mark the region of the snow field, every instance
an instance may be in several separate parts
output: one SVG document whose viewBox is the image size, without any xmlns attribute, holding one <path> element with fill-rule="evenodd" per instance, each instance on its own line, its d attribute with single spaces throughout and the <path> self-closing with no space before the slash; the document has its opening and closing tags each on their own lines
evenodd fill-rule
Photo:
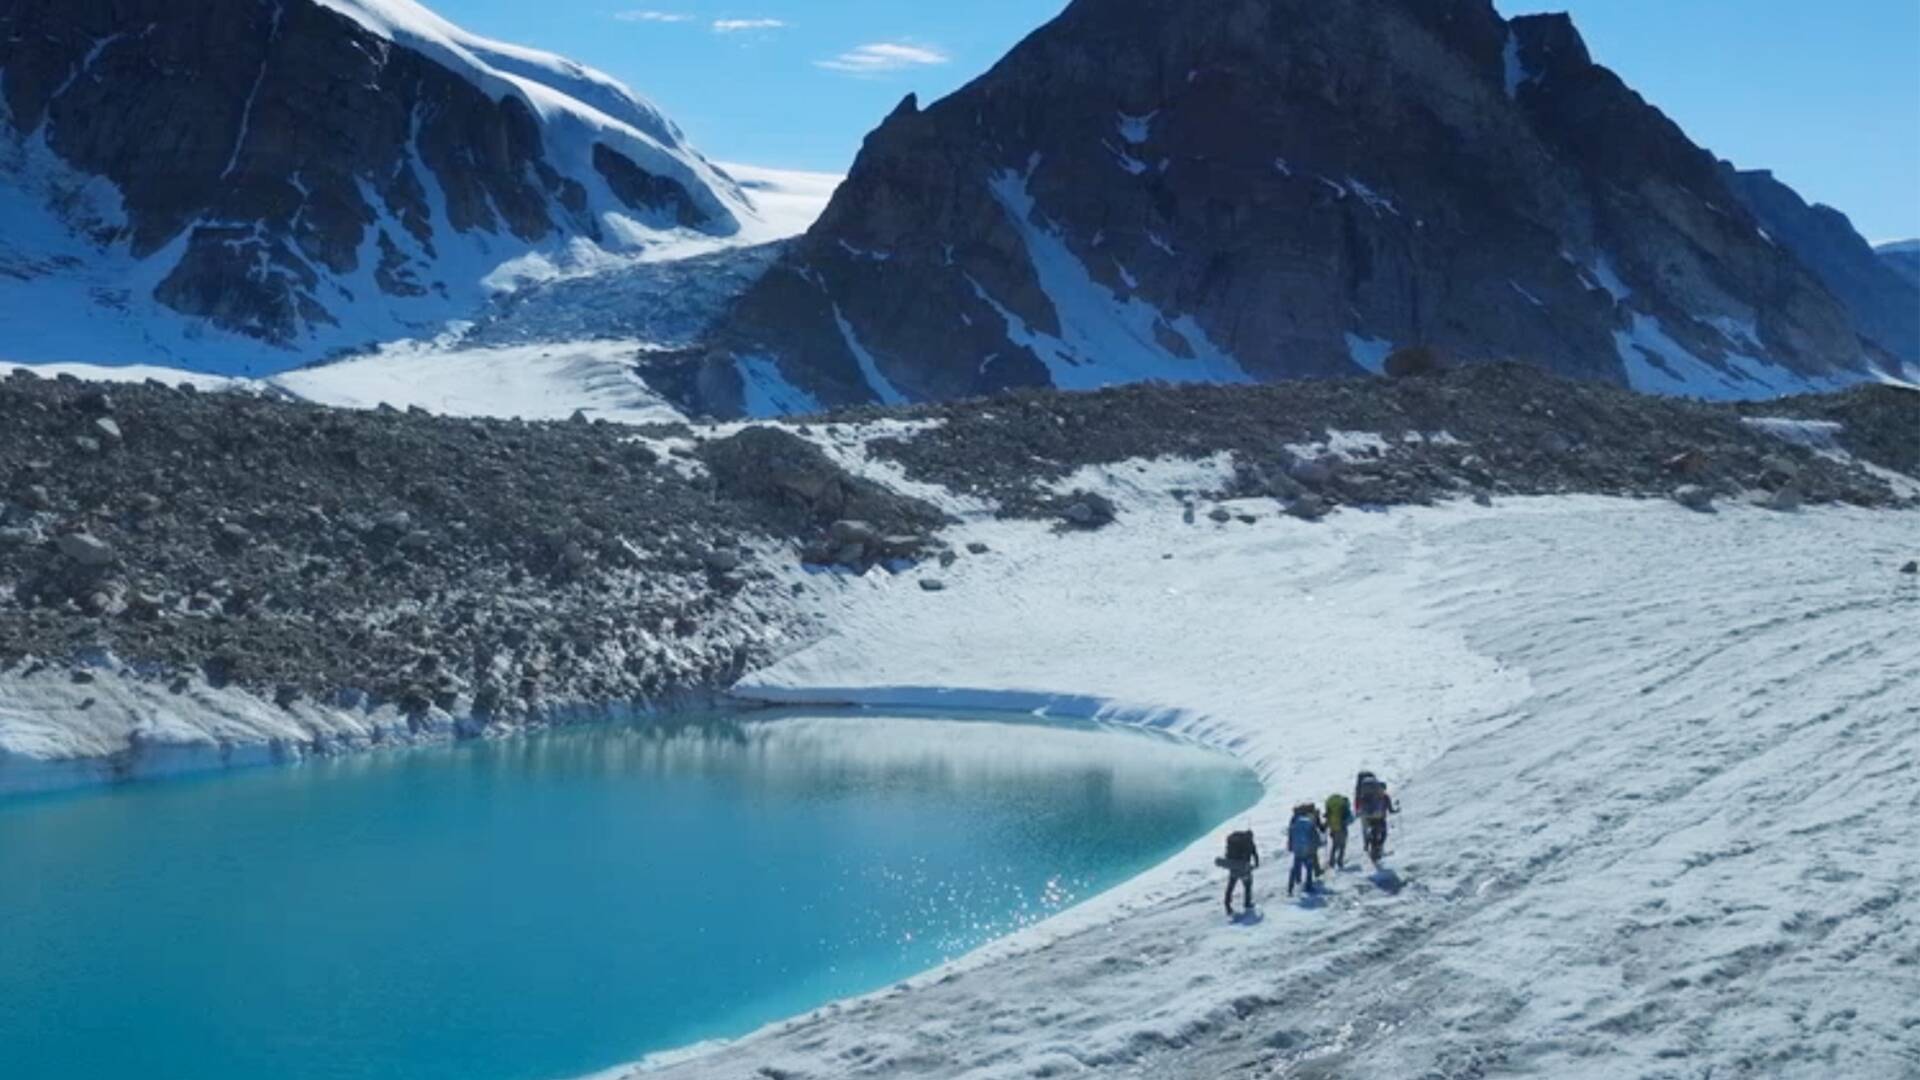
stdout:
<svg viewBox="0 0 1920 1080">
<path fill-rule="evenodd" d="M 1262 921 L 1227 925 L 1211 860 L 1231 822 L 1175 860 L 1064 915 L 885 992 L 828 1007 L 738 1042 L 651 1061 L 669 1076 L 1144 1076 L 1901 1076 L 1920 1070 L 1920 936 L 1906 902 L 1920 885 L 1919 588 L 1893 571 L 1920 535 L 1914 515 L 1835 510 L 1783 515 L 1745 508 L 1699 516 L 1670 505 L 1573 497 L 1336 516 L 1320 526 L 1290 521 L 1253 502 L 1257 525 L 1184 524 L 1174 500 L 1152 498 L 1154 466 L 1141 465 L 1118 527 L 1057 537 L 1038 524 L 973 519 L 952 539 L 992 545 L 945 571 L 810 578 L 823 640 L 748 678 L 742 692 L 774 700 L 1027 706 L 1157 726 L 1242 755 L 1268 782 L 1268 796 L 1249 816 L 1271 864 L 1255 877 Z M 1349 788 L 1360 766 L 1385 774 L 1403 801 L 1385 874 L 1336 873 L 1325 896 L 1287 903 L 1280 829 L 1292 803 Z M 916 574 L 938 574 L 948 588 L 923 594 Z"/>
</svg>

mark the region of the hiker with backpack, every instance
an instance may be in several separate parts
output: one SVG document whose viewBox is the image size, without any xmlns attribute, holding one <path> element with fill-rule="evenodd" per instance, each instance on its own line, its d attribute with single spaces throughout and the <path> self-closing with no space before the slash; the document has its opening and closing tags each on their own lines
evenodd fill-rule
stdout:
<svg viewBox="0 0 1920 1080">
<path fill-rule="evenodd" d="M 1337 792 L 1326 797 L 1324 820 L 1330 843 L 1328 865 L 1336 869 L 1344 868 L 1348 831 L 1353 819 L 1352 804 L 1346 796 Z"/>
<path fill-rule="evenodd" d="M 1233 915 L 1232 898 L 1235 884 L 1240 883 L 1243 888 L 1244 911 L 1250 915 L 1255 907 L 1252 898 L 1252 871 L 1261 863 L 1253 832 L 1249 829 L 1229 833 L 1226 839 L 1225 857 L 1216 860 L 1216 865 L 1229 871 L 1225 897 L 1225 910 L 1230 919 Z"/>
<path fill-rule="evenodd" d="M 1388 792 L 1387 785 L 1371 772 L 1362 773 L 1356 788 L 1355 807 L 1363 824 L 1363 844 L 1370 859 L 1377 867 L 1384 853 L 1388 828 L 1387 815 L 1400 812 Z"/>
<path fill-rule="evenodd" d="M 1287 892 L 1290 897 L 1297 886 L 1304 884 L 1305 891 L 1312 892 L 1316 886 L 1318 853 L 1321 843 L 1321 832 L 1315 809 L 1310 802 L 1296 805 L 1288 831 L 1288 850 L 1294 855 Z"/>
</svg>

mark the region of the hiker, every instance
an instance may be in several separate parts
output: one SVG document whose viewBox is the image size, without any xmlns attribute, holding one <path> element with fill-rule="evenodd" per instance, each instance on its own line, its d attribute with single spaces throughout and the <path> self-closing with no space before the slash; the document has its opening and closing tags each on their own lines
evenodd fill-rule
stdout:
<svg viewBox="0 0 1920 1080">
<path fill-rule="evenodd" d="M 1387 832 L 1387 816 L 1399 812 L 1388 791 L 1386 784 L 1371 773 L 1367 773 L 1356 794 L 1355 807 L 1363 823 L 1363 844 L 1370 859 L 1377 865 L 1384 854 Z"/>
<path fill-rule="evenodd" d="M 1316 865 L 1321 839 L 1320 829 L 1312 803 L 1304 803 L 1296 806 L 1288 831 L 1288 849 L 1294 856 L 1289 878 L 1288 895 L 1292 896 L 1295 888 L 1303 883 L 1307 892 L 1313 892 L 1317 880 Z"/>
<path fill-rule="evenodd" d="M 1225 910 L 1230 919 L 1233 915 L 1232 897 L 1235 884 L 1240 882 L 1243 887 L 1244 910 L 1250 915 L 1255 907 L 1252 898 L 1252 871 L 1261 863 L 1253 832 L 1249 829 L 1229 833 L 1226 839 L 1225 857 L 1215 861 L 1217 865 L 1229 871 L 1225 897 Z"/>
<path fill-rule="evenodd" d="M 1309 804 L 1316 828 L 1323 840 L 1327 834 L 1327 825 L 1320 808 L 1317 804 Z M 1324 877 L 1325 869 L 1322 859 L 1320 850 L 1317 845 L 1314 852 L 1314 869 L 1317 876 Z"/>
<path fill-rule="evenodd" d="M 1344 868 L 1348 831 L 1353 819 L 1352 804 L 1346 796 L 1337 792 L 1327 796 L 1325 807 L 1325 827 L 1330 840 L 1329 865 L 1336 869 Z"/>
</svg>

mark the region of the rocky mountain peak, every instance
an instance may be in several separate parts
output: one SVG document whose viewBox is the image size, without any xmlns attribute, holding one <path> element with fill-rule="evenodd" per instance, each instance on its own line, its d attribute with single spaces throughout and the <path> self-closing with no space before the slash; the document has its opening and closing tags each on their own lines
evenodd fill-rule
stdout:
<svg viewBox="0 0 1920 1080">
<path fill-rule="evenodd" d="M 907 102 L 873 132 L 826 215 L 718 326 L 710 349 L 659 374 L 713 411 L 732 412 L 953 397 L 1039 384 L 1078 389 L 1139 380 L 1231 382 L 1378 372 L 1394 348 L 1425 344 L 1465 361 L 1519 356 L 1569 374 L 1647 389 L 1724 397 L 1763 395 L 1863 378 L 1890 358 L 1863 342 L 1847 308 L 1797 256 L 1770 241 L 1709 154 L 1593 58 L 1566 16 L 1502 20 L 1487 0 L 1228 0 L 1079 0 L 961 91 L 923 108 Z"/>
<path fill-rule="evenodd" d="M 165 355 L 224 340 L 239 354 L 259 355 L 261 341 L 298 359 L 436 324 L 484 296 L 483 278 L 520 256 L 564 257 L 573 243 L 633 251 L 682 232 L 722 237 L 750 221 L 751 203 L 734 183 L 688 147 L 673 124 L 614 80 L 559 58 L 473 37 L 408 0 L 24 0 L 0 11 L 0 207 L 14 236 L 0 243 L 0 272 L 33 284 L 15 292 L 74 320 L 125 323 L 130 340 Z"/>
</svg>

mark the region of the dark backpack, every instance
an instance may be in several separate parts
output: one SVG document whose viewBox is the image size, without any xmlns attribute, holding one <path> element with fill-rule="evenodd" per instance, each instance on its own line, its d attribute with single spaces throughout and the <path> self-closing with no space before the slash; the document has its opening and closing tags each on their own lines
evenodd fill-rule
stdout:
<svg viewBox="0 0 1920 1080">
<path fill-rule="evenodd" d="M 1375 817 L 1385 814 L 1387 809 L 1387 788 L 1385 783 L 1375 778 L 1370 778 L 1360 786 L 1357 809 L 1361 817 Z"/>
<path fill-rule="evenodd" d="M 1229 833 L 1226 839 L 1226 858 L 1230 860 L 1249 860 L 1253 857 L 1255 850 L 1254 834 L 1249 830 Z"/>
</svg>

